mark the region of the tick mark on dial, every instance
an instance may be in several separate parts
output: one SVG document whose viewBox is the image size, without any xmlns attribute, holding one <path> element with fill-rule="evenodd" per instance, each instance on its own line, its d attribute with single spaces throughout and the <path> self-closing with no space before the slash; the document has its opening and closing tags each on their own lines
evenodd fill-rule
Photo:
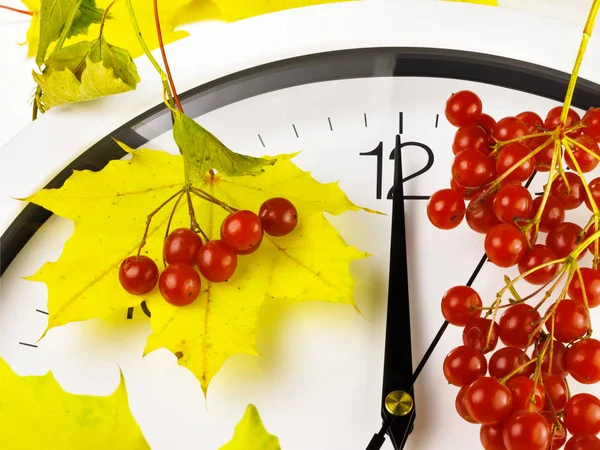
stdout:
<svg viewBox="0 0 600 450">
<path fill-rule="evenodd" d="M 328 121 L 329 125 L 331 131 L 333 131 L 332 123 L 330 117 L 328 117 Z"/>
<path fill-rule="evenodd" d="M 399 134 L 403 134 L 403 112 L 399 112 Z"/>
<path fill-rule="evenodd" d="M 41 314 L 49 315 L 49 313 L 45 311 L 37 309 L 36 308 L 36 312 L 43 313 Z"/>
<path fill-rule="evenodd" d="M 368 114 L 364 113 L 364 121 L 365 127 L 368 127 L 367 115 Z"/>
<path fill-rule="evenodd" d="M 429 200 L 430 198 L 430 196 L 424 195 L 407 195 L 403 197 L 406 200 Z"/>
<path fill-rule="evenodd" d="M 438 128 L 439 118 L 439 114 L 436 114 L 435 127 L 436 128 Z"/>
<path fill-rule="evenodd" d="M 295 124 L 293 124 L 293 129 L 297 138 L 299 138 L 299 135 L 296 128 Z"/>
<path fill-rule="evenodd" d="M 266 146 L 260 134 L 257 135 L 264 149 L 265 146 L 266 148 Z"/>
<path fill-rule="evenodd" d="M 39 347 L 36 345 L 23 342 L 19 342 L 19 344 L 25 346 L 35 348 Z"/>
</svg>

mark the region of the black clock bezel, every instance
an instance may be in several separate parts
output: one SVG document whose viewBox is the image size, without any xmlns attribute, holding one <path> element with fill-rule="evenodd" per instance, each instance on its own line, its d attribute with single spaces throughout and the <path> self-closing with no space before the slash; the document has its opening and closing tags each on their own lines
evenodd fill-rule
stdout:
<svg viewBox="0 0 600 450">
<path fill-rule="evenodd" d="M 526 92 L 560 102 L 564 97 L 570 74 L 534 64 L 494 55 L 444 49 L 404 47 L 376 47 L 325 52 L 282 60 L 244 70 L 196 87 L 179 95 L 187 114 L 194 118 L 224 106 L 249 98 L 274 91 L 307 84 L 337 80 L 376 77 L 424 77 L 457 79 L 484 83 Z M 112 138 L 121 141 L 133 148 L 137 148 L 171 129 L 172 123 L 169 110 L 161 103 L 126 123 L 98 141 L 69 164 L 47 184 L 45 188 L 59 188 L 74 170 L 100 170 L 112 160 L 122 158 L 125 154 Z M 0 277 L 4 273 L 19 252 L 52 214 L 38 205 L 28 204 L 0 237 Z M 600 85 L 580 78 L 573 97 L 573 106 L 584 109 L 600 104 Z M 385 359 L 395 366 L 413 361 L 401 355 L 397 361 L 388 350 Z M 407 317 L 388 317 L 388 322 L 402 323 Z M 384 380 L 383 406 L 388 382 Z M 405 444 L 393 441 L 395 448 L 400 448 Z M 398 378 L 388 373 L 383 380 Z M 411 341 L 405 343 L 410 356 Z M 383 420 L 389 418 L 382 407 Z M 404 426 L 405 420 L 400 420 L 396 426 Z M 410 338 L 410 333 L 403 333 L 403 339 Z"/>
</svg>

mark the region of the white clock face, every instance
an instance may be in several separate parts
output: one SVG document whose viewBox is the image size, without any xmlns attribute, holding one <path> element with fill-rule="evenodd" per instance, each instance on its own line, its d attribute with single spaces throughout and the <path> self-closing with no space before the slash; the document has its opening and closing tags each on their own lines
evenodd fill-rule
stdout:
<svg viewBox="0 0 600 450">
<path fill-rule="evenodd" d="M 405 176 L 429 168 L 405 183 L 406 215 L 413 359 L 415 368 L 443 321 L 439 300 L 449 287 L 468 282 L 483 256 L 483 235 L 477 235 L 464 224 L 449 233 L 438 230 L 428 223 L 425 211 L 428 195 L 449 185 L 454 129 L 442 114 L 449 94 L 462 89 L 473 89 L 483 99 L 484 111 L 497 119 L 529 109 L 543 115 L 558 102 L 537 95 L 480 82 L 418 76 L 390 77 L 342 79 L 289 87 L 231 103 L 195 118 L 236 152 L 258 156 L 302 151 L 293 161 L 321 182 L 338 181 L 353 203 L 387 213 L 383 216 L 354 213 L 329 218 L 347 242 L 374 255 L 351 265 L 356 281 L 355 301 L 363 316 L 350 307 L 323 303 L 266 303 L 261 313 L 257 347 L 262 356 L 237 356 L 228 360 L 212 382 L 205 402 L 198 381 L 167 351 L 156 351 L 145 358 L 141 356 L 150 327 L 140 307 L 116 326 L 94 321 L 74 324 L 51 330 L 43 341 L 37 342 L 47 323 L 45 286 L 24 280 L 46 261 L 56 259 L 73 228 L 68 221 L 52 216 L 18 254 L 1 278 L 0 317 L 0 354 L 20 374 L 36 374 L 52 370 L 66 391 L 107 395 L 115 389 L 121 366 L 127 382 L 131 409 L 153 449 L 216 449 L 227 441 L 248 402 L 256 404 L 268 429 L 279 437 L 284 450 L 334 450 L 363 449 L 381 425 L 381 396 L 390 245 L 393 165 L 390 155 L 400 134 Z M 405 449 L 480 448 L 478 427 L 464 422 L 453 409 L 457 389 L 448 385 L 440 367 L 447 352 L 461 343 L 460 330 L 449 327 L 415 386 L 417 413 L 415 426 Z M 489 305 L 500 287 L 503 272 L 514 277 L 517 269 L 503 270 L 485 263 L 472 285 Z M 166 131 L 141 146 L 177 152 L 170 131 Z M 26 174 L 13 173 L 10 180 L 2 180 L 2 192 L 11 195 L 11 183 Z M 539 192 L 546 174 L 538 174 L 530 190 Z M 568 220 L 583 221 L 586 211 L 567 215 Z M 147 123 L 137 131 L 153 135 L 153 123 Z M 389 439 L 383 447 L 391 450 Z"/>
</svg>

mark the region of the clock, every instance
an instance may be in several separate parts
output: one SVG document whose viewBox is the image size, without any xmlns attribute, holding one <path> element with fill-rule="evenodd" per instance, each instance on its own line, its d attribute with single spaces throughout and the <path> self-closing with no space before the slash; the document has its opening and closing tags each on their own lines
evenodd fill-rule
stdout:
<svg viewBox="0 0 600 450">
<path fill-rule="evenodd" d="M 113 325 L 93 321 L 56 328 L 38 343 L 47 321 L 45 286 L 24 280 L 47 260 L 55 260 L 73 229 L 72 224 L 41 209 L 15 201 L 45 186 L 58 186 L 76 169 L 99 170 L 112 159 L 125 157 L 112 138 L 136 148 L 154 148 L 176 153 L 169 112 L 159 103 L 160 84 L 145 59 L 138 61 L 143 81 L 136 91 L 91 103 L 56 109 L 29 126 L 0 151 L 0 218 L 1 248 L 0 355 L 21 375 L 52 372 L 69 392 L 106 395 L 115 389 L 122 368 L 133 413 L 153 449 L 216 449 L 228 441 L 248 402 L 257 405 L 267 429 L 279 437 L 283 450 L 364 450 L 384 426 L 385 436 L 378 445 L 385 449 L 480 449 L 478 430 L 460 419 L 453 406 L 457 390 L 446 384 L 441 368 L 446 353 L 460 343 L 460 330 L 444 325 L 439 299 L 450 286 L 470 283 L 489 304 L 504 273 L 514 275 L 485 262 L 482 238 L 463 225 L 449 233 L 434 228 L 426 218 L 428 196 L 449 184 L 454 128 L 444 119 L 444 102 L 455 90 L 472 89 L 483 99 L 484 111 L 498 118 L 530 109 L 543 114 L 562 100 L 581 34 L 578 26 L 510 11 L 464 4 L 374 1 L 336 4 L 285 11 L 227 25 L 192 28 L 190 37 L 166 47 L 185 111 L 237 152 L 258 156 L 302 151 L 293 161 L 321 182 L 337 181 L 353 202 L 386 214 L 349 213 L 328 217 L 347 242 L 373 255 L 352 265 L 358 310 L 334 304 L 266 302 L 259 319 L 258 349 L 262 356 L 237 355 L 226 362 L 212 382 L 205 400 L 197 379 L 164 349 L 141 357 L 150 329 L 145 305 L 123 312 L 123 321 Z M 573 105 L 580 112 L 600 102 L 600 48 L 591 40 Z M 544 177 L 534 177 L 530 189 L 540 192 Z M 391 423 L 392 412 L 415 400 Z M 408 392 L 387 402 L 390 392 Z"/>
</svg>

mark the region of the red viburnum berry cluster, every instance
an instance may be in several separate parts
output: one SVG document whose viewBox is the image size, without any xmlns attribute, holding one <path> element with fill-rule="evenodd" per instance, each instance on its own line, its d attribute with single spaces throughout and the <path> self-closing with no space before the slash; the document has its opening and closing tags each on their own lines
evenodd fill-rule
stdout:
<svg viewBox="0 0 600 450">
<path fill-rule="evenodd" d="M 443 372 L 448 382 L 458 388 L 455 404 L 458 414 L 468 422 L 480 425 L 480 441 L 485 450 L 581 450 L 600 450 L 600 399 L 588 393 L 570 395 L 569 380 L 588 385 L 600 382 L 600 342 L 593 337 L 589 309 L 600 306 L 600 273 L 598 263 L 600 177 L 587 182 L 584 176 L 600 163 L 600 109 L 592 108 L 582 118 L 571 109 L 562 117 L 562 106 L 551 109 L 544 119 L 530 111 L 496 121 L 482 112 L 482 100 L 470 90 L 452 94 L 446 105 L 446 117 L 457 129 L 452 147 L 455 156 L 450 187 L 434 193 L 427 206 L 428 218 L 435 227 L 448 230 L 456 227 L 465 219 L 470 228 L 485 235 L 484 248 L 489 261 L 502 268 L 517 266 L 520 274 L 514 279 L 506 278 L 491 307 L 484 307 L 480 296 L 472 287 L 459 285 L 446 290 L 441 302 L 442 315 L 452 325 L 463 328 L 462 344 L 450 351 L 443 362 Z M 533 199 L 524 184 L 536 172 L 549 172 L 543 195 Z M 565 212 L 585 204 L 592 214 L 585 225 L 565 221 Z M 588 249 L 593 255 L 593 267 L 580 267 L 580 262 Z M 515 286 L 523 281 L 531 292 L 520 296 Z M 546 234 L 544 243 L 537 243 L 541 232 Z M 503 303 L 503 297 L 508 293 L 513 297 Z"/>
<path fill-rule="evenodd" d="M 230 212 L 222 222 L 220 230 L 220 239 L 203 241 L 202 237 L 192 228 L 178 228 L 169 233 L 165 238 L 162 255 L 166 268 L 160 273 L 154 260 L 148 256 L 136 255 L 126 258 L 120 266 L 119 279 L 122 286 L 127 292 L 136 295 L 143 295 L 152 291 L 157 283 L 162 297 L 169 303 L 176 306 L 186 306 L 196 301 L 201 289 L 201 276 L 211 282 L 224 282 L 230 280 L 236 271 L 238 255 L 248 255 L 257 251 L 262 243 L 264 232 L 275 237 L 285 236 L 294 230 L 298 221 L 298 214 L 294 205 L 286 198 L 276 197 L 266 201 L 261 205 L 258 215 L 249 210 L 235 210 L 228 208 Z"/>
</svg>

